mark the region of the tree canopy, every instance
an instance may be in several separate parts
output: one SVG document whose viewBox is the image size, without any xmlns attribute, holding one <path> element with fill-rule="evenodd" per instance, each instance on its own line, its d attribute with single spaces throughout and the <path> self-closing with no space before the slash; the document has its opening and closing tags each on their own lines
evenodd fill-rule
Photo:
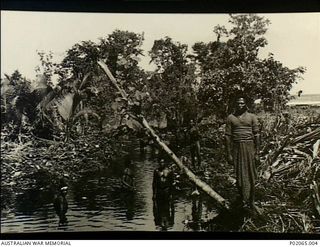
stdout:
<svg viewBox="0 0 320 247">
<path fill-rule="evenodd" d="M 296 83 L 300 76 L 305 70 L 301 67 L 294 69 L 287 68 L 278 61 L 270 54 L 268 58 L 262 60 L 259 56 L 259 51 L 268 44 L 264 35 L 267 31 L 270 21 L 262 17 L 252 14 L 247 15 L 241 14 L 239 15 L 230 15 L 229 22 L 233 25 L 229 31 L 225 27 L 217 26 L 213 29 L 217 36 L 217 40 L 207 43 L 200 42 L 195 44 L 193 48 L 195 55 L 195 59 L 201 70 L 200 74 L 201 80 L 199 91 L 199 99 L 204 107 L 208 107 L 219 116 L 224 117 L 230 110 L 234 97 L 240 94 L 245 95 L 252 102 L 257 99 L 261 99 L 264 104 L 266 109 L 273 110 L 277 110 L 285 105 L 289 99 L 289 93 L 293 83 Z"/>
<path fill-rule="evenodd" d="M 290 90 L 305 71 L 303 67 L 290 69 L 274 58 L 272 53 L 266 58 L 260 58 L 259 51 L 267 45 L 267 41 L 265 37 L 270 21 L 263 17 L 253 14 L 230 15 L 229 21 L 231 25 L 229 29 L 220 25 L 212 27 L 217 39 L 207 43 L 197 42 L 192 47 L 192 52 L 188 51 L 188 46 L 168 37 L 156 40 L 148 53 L 150 60 L 156 67 L 154 71 L 145 71 L 138 65 L 143 53 L 142 46 L 144 39 L 144 34 L 138 34 L 133 32 L 117 30 L 96 42 L 90 40 L 81 42 L 74 45 L 69 49 L 61 63 L 52 63 L 52 53 L 38 52 L 41 64 L 35 69 L 39 74 L 35 88 L 30 87 L 30 83 L 23 79 L 21 74 L 17 71 L 2 81 L 2 87 L 6 89 L 6 93 L 2 93 L 2 110 L 6 111 L 12 105 L 13 99 L 9 94 L 24 95 L 23 98 L 33 97 L 34 104 L 26 106 L 20 112 L 27 112 L 26 108 L 36 108 L 45 115 L 49 122 L 61 122 L 56 126 L 69 125 L 83 116 L 87 127 L 90 116 L 99 119 L 97 126 L 119 126 L 126 114 L 123 110 L 124 105 L 96 62 L 101 58 L 108 66 L 139 111 L 143 111 L 146 116 L 158 126 L 179 128 L 188 125 L 189 119 L 199 119 L 204 115 L 211 115 L 223 120 L 231 110 L 233 99 L 239 94 L 246 95 L 250 102 L 261 98 L 264 109 L 271 111 L 278 111 L 282 109 L 290 98 Z M 58 75 L 58 84 L 54 86 L 51 79 L 53 75 Z"/>
</svg>

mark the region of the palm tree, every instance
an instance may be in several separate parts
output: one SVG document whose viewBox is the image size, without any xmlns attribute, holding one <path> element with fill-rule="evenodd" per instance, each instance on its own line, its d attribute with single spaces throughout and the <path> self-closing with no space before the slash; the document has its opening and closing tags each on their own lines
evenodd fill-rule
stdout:
<svg viewBox="0 0 320 247">
<path fill-rule="evenodd" d="M 60 117 L 55 117 L 55 122 L 59 121 L 63 123 L 66 136 L 65 141 L 69 140 L 72 127 L 76 121 L 81 117 L 84 116 L 86 124 L 88 124 L 88 116 L 91 115 L 95 117 L 100 121 L 100 116 L 91 109 L 85 107 L 85 103 L 87 96 L 87 91 L 97 91 L 96 87 L 89 86 L 89 80 L 90 72 L 84 76 L 82 80 L 77 79 L 71 82 L 62 90 L 59 86 L 57 90 L 59 90 L 54 97 L 49 97 L 44 99 L 39 105 L 42 112 L 56 111 Z M 61 116 L 62 121 L 58 120 Z"/>
</svg>

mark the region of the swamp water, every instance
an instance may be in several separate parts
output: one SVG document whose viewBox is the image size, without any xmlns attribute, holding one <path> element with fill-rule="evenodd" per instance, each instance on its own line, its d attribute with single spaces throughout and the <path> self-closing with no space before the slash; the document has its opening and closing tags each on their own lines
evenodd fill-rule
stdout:
<svg viewBox="0 0 320 247">
<path fill-rule="evenodd" d="M 69 231 L 73 232 L 90 231 L 185 231 L 200 230 L 199 224 L 195 223 L 191 224 L 187 224 L 187 222 L 204 221 L 214 217 L 217 213 L 213 210 L 208 208 L 207 204 L 198 199 L 194 201 L 190 195 L 193 189 L 189 188 L 175 193 L 173 203 L 164 210 L 157 212 L 152 197 L 153 193 L 152 190 L 153 172 L 158 167 L 157 159 L 152 157 L 149 151 L 142 157 L 137 150 L 132 156 L 134 177 L 136 186 L 136 191 L 124 191 L 121 185 L 120 179 L 124 169 L 123 160 L 116 161 L 106 168 L 98 172 L 87 174 L 77 181 L 69 181 L 69 189 L 66 197 L 68 204 L 68 210 L 66 214 L 67 223 L 63 224 L 59 224 L 59 218 L 55 212 L 53 204 L 52 194 L 47 191 L 28 191 L 23 194 L 17 196 L 15 207 L 9 211 L 2 211 L 1 216 L 1 233 L 34 232 L 56 232 Z"/>
</svg>

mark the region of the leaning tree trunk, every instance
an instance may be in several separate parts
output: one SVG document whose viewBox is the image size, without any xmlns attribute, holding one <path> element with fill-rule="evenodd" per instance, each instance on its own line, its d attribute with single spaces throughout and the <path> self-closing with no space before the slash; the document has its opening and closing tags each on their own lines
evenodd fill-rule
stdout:
<svg viewBox="0 0 320 247">
<path fill-rule="evenodd" d="M 206 193 L 217 202 L 221 206 L 229 210 L 229 202 L 222 197 L 216 192 L 207 184 L 199 178 L 189 169 L 184 165 L 181 161 L 170 149 L 165 143 L 161 141 L 159 137 L 155 132 L 150 126 L 146 120 L 142 115 L 132 115 L 132 117 L 142 125 L 150 136 L 153 137 L 158 144 L 171 158 L 188 177 L 191 181 Z M 132 104 L 128 98 L 128 96 L 124 90 L 120 87 L 116 80 L 113 76 L 108 67 L 102 60 L 99 60 L 98 63 L 102 68 L 121 95 L 128 103 Z"/>
</svg>

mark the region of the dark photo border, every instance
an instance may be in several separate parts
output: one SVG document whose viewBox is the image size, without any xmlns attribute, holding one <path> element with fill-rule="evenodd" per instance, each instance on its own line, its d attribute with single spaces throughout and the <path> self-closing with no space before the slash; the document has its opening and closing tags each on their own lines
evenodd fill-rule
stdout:
<svg viewBox="0 0 320 247">
<path fill-rule="evenodd" d="M 126 0 L 42 0 L 1 0 L 1 10 L 37 11 L 82 12 L 94 12 L 117 13 L 245 13 L 249 12 L 262 13 L 306 12 L 316 12 L 320 11 L 320 0 L 307 0 L 303 1 L 295 0 L 283 0 L 279 1 L 273 0 L 266 1 L 248 0 L 216 0 L 212 1 L 208 0 Z"/>
<path fill-rule="evenodd" d="M 1 10 L 10 11 L 50 11 L 59 12 L 92 12 L 115 13 L 251 13 L 280 13 L 303 12 L 320 12 L 320 0 L 284 0 L 278 1 L 274 0 L 270 1 L 244 0 L 215 0 L 211 1 L 207 0 L 190 1 L 178 0 L 93 0 L 1 0 Z M 55 233 L 23 233 L 5 234 L 1 233 L 1 240 L 8 239 L 24 240 L 35 239 L 84 240 L 166 240 L 180 240 L 184 239 L 203 240 L 267 240 L 271 239 L 284 240 L 311 239 L 313 240 L 320 239 L 320 234 L 302 234 L 256 233 L 224 232 L 151 232 L 129 231 L 122 232 L 118 231 L 109 231 L 107 232 L 77 232 Z"/>
</svg>

